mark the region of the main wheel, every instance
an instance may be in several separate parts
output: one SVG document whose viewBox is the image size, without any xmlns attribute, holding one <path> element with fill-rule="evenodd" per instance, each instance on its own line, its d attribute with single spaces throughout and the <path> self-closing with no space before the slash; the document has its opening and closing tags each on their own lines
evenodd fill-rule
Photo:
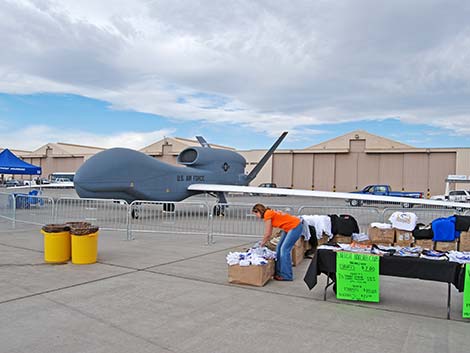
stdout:
<svg viewBox="0 0 470 353">
<path fill-rule="evenodd" d="M 137 209 L 132 209 L 131 212 L 131 217 L 134 219 L 138 219 L 139 217 L 139 213 Z"/>
<path fill-rule="evenodd" d="M 354 200 L 350 200 L 350 205 L 353 207 L 357 207 L 362 205 L 362 202 L 359 200 L 352 199 Z"/>
<path fill-rule="evenodd" d="M 173 203 L 164 203 L 163 206 L 163 210 L 166 212 L 175 212 L 175 204 Z"/>
<path fill-rule="evenodd" d="M 224 216 L 224 207 L 220 205 L 215 205 L 213 209 L 213 215 L 218 216 Z"/>
</svg>

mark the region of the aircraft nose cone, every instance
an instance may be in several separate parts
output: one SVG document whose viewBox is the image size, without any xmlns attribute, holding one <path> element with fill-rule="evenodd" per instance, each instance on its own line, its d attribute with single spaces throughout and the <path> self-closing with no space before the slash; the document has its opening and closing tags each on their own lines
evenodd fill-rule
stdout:
<svg viewBox="0 0 470 353">
<path fill-rule="evenodd" d="M 118 162 L 123 159 L 118 157 L 120 149 L 111 149 L 98 153 L 87 161 L 78 169 L 74 178 L 75 187 L 78 194 L 82 197 L 82 195 L 88 195 L 85 197 L 90 197 L 89 193 L 98 192 L 104 188 L 108 187 L 111 183 L 116 182 L 119 178 L 119 174 L 123 172 L 128 166 L 118 163 Z"/>
</svg>

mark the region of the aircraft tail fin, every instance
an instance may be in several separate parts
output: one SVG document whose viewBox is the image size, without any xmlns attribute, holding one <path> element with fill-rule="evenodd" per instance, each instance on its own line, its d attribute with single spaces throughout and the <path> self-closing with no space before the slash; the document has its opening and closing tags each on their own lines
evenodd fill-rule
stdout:
<svg viewBox="0 0 470 353">
<path fill-rule="evenodd" d="M 283 132 L 281 135 L 272 146 L 258 163 L 254 169 L 248 174 L 246 178 L 247 182 L 248 183 L 254 179 L 263 167 L 285 137 L 286 136 L 288 132 Z"/>
<path fill-rule="evenodd" d="M 201 145 L 202 147 L 207 148 L 211 148 L 211 147 L 207 141 L 201 136 L 196 136 L 196 138 Z"/>
</svg>

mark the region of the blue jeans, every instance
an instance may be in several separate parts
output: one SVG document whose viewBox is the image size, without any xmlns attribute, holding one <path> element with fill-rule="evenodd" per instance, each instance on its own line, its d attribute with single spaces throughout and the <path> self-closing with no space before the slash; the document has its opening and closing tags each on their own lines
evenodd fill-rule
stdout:
<svg viewBox="0 0 470 353">
<path fill-rule="evenodd" d="M 303 227 L 301 222 L 296 228 L 292 229 L 287 233 L 283 232 L 280 240 L 277 245 L 276 250 L 277 259 L 276 262 L 276 274 L 286 280 L 293 281 L 292 263 L 291 252 L 293 247 L 296 242 L 301 236 Z"/>
</svg>

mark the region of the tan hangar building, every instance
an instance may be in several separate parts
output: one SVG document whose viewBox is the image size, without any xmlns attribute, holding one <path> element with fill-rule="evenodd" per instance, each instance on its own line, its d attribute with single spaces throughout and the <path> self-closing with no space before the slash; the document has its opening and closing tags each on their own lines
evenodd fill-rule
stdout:
<svg viewBox="0 0 470 353">
<path fill-rule="evenodd" d="M 261 183 L 272 182 L 282 187 L 312 190 L 337 191 L 358 191 L 368 184 L 390 184 L 393 190 L 406 191 L 421 191 L 427 196 L 445 193 L 445 180 L 448 175 L 470 175 L 470 148 L 417 148 L 361 130 L 357 130 L 324 142 L 303 149 L 289 150 L 281 149 L 276 151 L 251 185 L 256 186 Z M 54 172 L 75 172 L 88 158 L 105 149 L 98 147 L 59 143 L 47 143 L 34 151 L 13 151 L 25 161 L 43 167 L 43 178 Z M 159 160 L 176 165 L 176 159 L 179 153 L 187 147 L 200 146 L 197 140 L 174 137 L 166 137 L 139 150 Z M 250 173 L 267 150 L 238 150 L 247 160 L 246 173 Z M 209 144 L 214 148 L 236 149 L 221 145 Z M 456 184 L 454 188 L 465 188 L 468 184 Z"/>
<path fill-rule="evenodd" d="M 443 193 L 445 189 L 445 180 L 448 175 L 455 174 L 470 175 L 470 148 L 417 148 L 360 130 L 357 130 L 327 141 L 299 150 L 280 150 L 275 153 L 272 163 L 271 174 L 271 180 L 280 187 L 286 187 L 312 190 L 335 191 L 352 191 L 359 190 L 370 184 L 390 184 L 393 190 L 404 191 L 422 191 L 426 196 Z"/>
</svg>

